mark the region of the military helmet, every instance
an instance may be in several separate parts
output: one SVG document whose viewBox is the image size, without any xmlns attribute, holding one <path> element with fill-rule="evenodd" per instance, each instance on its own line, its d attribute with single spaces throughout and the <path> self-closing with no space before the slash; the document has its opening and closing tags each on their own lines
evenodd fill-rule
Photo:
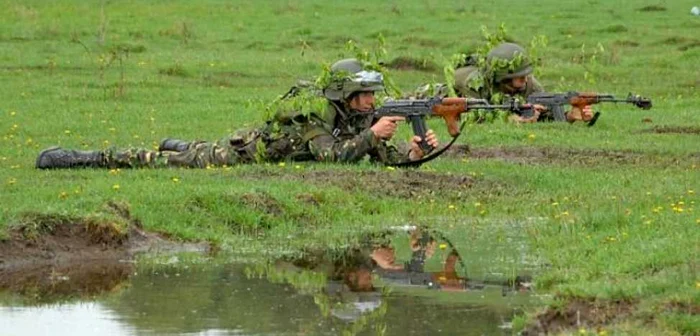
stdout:
<svg viewBox="0 0 700 336">
<path fill-rule="evenodd" d="M 325 97 L 331 100 L 336 100 L 346 99 L 356 92 L 374 92 L 384 90 L 383 77 L 380 72 L 364 70 L 360 61 L 351 58 L 338 61 L 331 66 L 331 73 L 332 79 L 330 83 L 324 88 L 323 92 Z"/>
<path fill-rule="evenodd" d="M 502 43 L 495 47 L 488 53 L 486 58 L 488 70 L 492 73 L 494 82 L 498 82 L 519 77 L 524 77 L 532 73 L 533 68 L 531 63 L 524 48 L 517 44 L 511 43 Z"/>
</svg>

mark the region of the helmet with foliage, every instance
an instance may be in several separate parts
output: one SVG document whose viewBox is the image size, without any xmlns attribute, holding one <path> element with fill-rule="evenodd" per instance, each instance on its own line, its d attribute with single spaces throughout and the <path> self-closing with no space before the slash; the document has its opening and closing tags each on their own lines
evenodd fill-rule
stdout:
<svg viewBox="0 0 700 336">
<path fill-rule="evenodd" d="M 524 48 L 517 44 L 511 43 L 501 43 L 495 47 L 487 54 L 486 61 L 487 69 L 496 83 L 519 77 L 524 77 L 532 73 L 533 69 L 531 62 Z"/>
<path fill-rule="evenodd" d="M 384 90 L 384 82 L 382 73 L 375 71 L 369 71 L 364 69 L 362 63 L 356 59 L 351 58 L 341 60 L 333 64 L 330 69 L 330 80 L 323 90 L 324 96 L 329 99 L 337 101 L 347 99 L 355 92 L 374 92 Z"/>
</svg>

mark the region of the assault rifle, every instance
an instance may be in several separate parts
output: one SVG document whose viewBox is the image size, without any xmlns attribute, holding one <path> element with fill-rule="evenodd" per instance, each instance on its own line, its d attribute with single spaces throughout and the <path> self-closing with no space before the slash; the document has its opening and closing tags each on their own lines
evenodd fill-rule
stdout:
<svg viewBox="0 0 700 336">
<path fill-rule="evenodd" d="M 631 93 L 625 98 L 618 98 L 609 94 L 601 94 L 589 92 L 575 92 L 573 91 L 564 93 L 535 93 L 527 97 L 527 103 L 543 105 L 554 112 L 554 119 L 558 121 L 568 120 L 559 106 L 569 104 L 572 108 L 570 113 L 579 118 L 582 116 L 582 109 L 586 106 L 606 102 L 622 102 L 632 104 L 639 108 L 647 110 L 651 108 L 652 104 L 651 100 Z M 599 117 L 601 112 L 596 112 L 587 125 L 592 127 Z"/>
<path fill-rule="evenodd" d="M 444 119 L 447 125 L 449 134 L 453 137 L 453 141 L 447 146 L 443 150 L 450 146 L 460 134 L 462 127 L 458 124 L 461 114 L 475 110 L 485 110 L 489 111 L 502 110 L 506 110 L 515 113 L 519 113 L 525 108 L 520 104 L 513 100 L 501 105 L 492 105 L 486 99 L 463 98 L 445 98 L 433 97 L 426 99 L 413 99 L 391 100 L 384 102 L 382 106 L 375 110 L 374 115 L 376 119 L 387 116 L 403 116 L 412 126 L 414 134 L 422 138 L 420 146 L 424 153 L 429 153 L 432 149 L 425 139 L 427 130 L 425 122 L 425 117 L 440 117 Z"/>
</svg>

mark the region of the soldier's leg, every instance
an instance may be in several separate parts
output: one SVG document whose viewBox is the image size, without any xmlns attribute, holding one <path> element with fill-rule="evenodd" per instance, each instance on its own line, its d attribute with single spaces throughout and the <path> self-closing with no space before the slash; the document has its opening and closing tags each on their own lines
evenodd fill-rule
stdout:
<svg viewBox="0 0 700 336">
<path fill-rule="evenodd" d="M 194 140 L 196 141 L 186 141 L 177 139 L 167 138 L 162 140 L 159 146 L 158 151 L 168 151 L 183 152 L 192 148 L 196 145 L 205 141 Z"/>
<path fill-rule="evenodd" d="M 160 152 L 162 156 L 167 157 L 167 166 L 174 167 L 205 168 L 212 167 L 230 166 L 241 163 L 247 162 L 235 148 L 229 144 L 230 138 L 225 138 L 218 142 L 200 142 L 191 146 L 191 148 L 181 152 Z"/>
</svg>

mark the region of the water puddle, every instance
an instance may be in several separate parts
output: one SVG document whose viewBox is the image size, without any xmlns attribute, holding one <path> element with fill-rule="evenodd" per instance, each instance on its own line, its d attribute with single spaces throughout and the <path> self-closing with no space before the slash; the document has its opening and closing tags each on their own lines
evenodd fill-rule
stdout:
<svg viewBox="0 0 700 336">
<path fill-rule="evenodd" d="M 462 256 L 448 239 L 437 231 L 411 228 L 406 231 L 379 232 L 360 237 L 356 245 L 322 251 L 310 250 L 272 260 L 247 262 L 225 260 L 221 257 L 213 260 L 189 260 L 179 255 L 137 262 L 92 262 L 78 267 L 42 269 L 13 276 L 14 282 L 6 279 L 0 284 L 0 326 L 2 335 L 135 335 L 364 335 L 485 335 L 510 334 L 509 323 L 516 314 L 531 301 L 529 275 L 512 272 L 512 276 L 469 272 L 468 256 Z"/>
</svg>

